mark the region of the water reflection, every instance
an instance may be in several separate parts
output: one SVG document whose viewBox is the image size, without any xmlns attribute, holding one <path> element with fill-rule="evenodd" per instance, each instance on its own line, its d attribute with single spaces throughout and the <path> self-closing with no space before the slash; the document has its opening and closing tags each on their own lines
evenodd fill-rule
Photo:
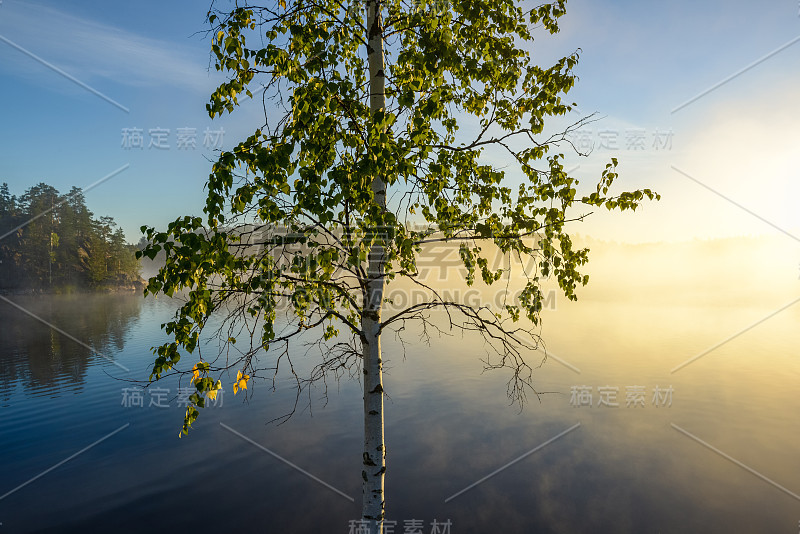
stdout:
<svg viewBox="0 0 800 534">
<path fill-rule="evenodd" d="M 799 303 L 738 336 L 730 337 L 782 307 L 800 292 L 796 273 L 773 266 L 788 263 L 777 247 L 768 258 L 747 258 L 742 250 L 715 249 L 697 255 L 690 247 L 636 250 L 612 247 L 597 251 L 593 283 L 575 304 L 559 300 L 545 311 L 543 333 L 548 349 L 573 367 L 550 360 L 533 375 L 538 390 L 556 392 L 532 399 L 522 414 L 507 402 L 504 371 L 482 373 L 485 348 L 479 336 L 433 336 L 429 346 L 409 327 L 403 344 L 393 334 L 386 337 L 387 514 L 404 533 L 404 521 L 418 519 L 430 533 L 432 520 L 452 520 L 451 534 L 514 532 L 791 532 L 800 517 L 800 501 L 672 427 L 676 425 L 791 491 L 800 494 L 800 460 L 796 445 L 800 406 Z M 288 381 L 272 392 L 265 382 L 255 383 L 248 402 L 226 390 L 223 407 L 206 409 L 188 438 L 176 439 L 184 411 L 173 398 L 167 408 L 122 406 L 121 389 L 132 385 L 112 378 L 146 379 L 153 358 L 148 349 L 164 341 L 159 327 L 173 312 L 175 304 L 126 294 L 14 300 L 132 370 L 127 374 L 99 356 L 0 303 L 0 377 L 5 404 L 0 405 L 0 496 L 127 423 L 126 429 L 0 502 L 0 521 L 9 532 L 140 532 L 143 524 L 155 532 L 173 529 L 284 532 L 348 532 L 348 521 L 359 517 L 361 453 L 361 395 L 357 381 L 334 382 L 326 402 L 321 388 L 308 392 L 314 411 L 299 413 L 282 427 L 264 423 L 291 408 L 294 397 Z M 221 422 L 355 498 L 350 502 L 220 426 Z M 444 500 L 579 422 L 581 426 L 449 502 Z M 772 281 L 744 289 L 737 281 L 755 277 L 756 262 L 772 261 Z M 578 385 L 593 388 L 593 406 L 572 407 L 570 389 Z M 646 406 L 626 408 L 626 386 L 646 386 Z M 619 408 L 598 407 L 598 387 L 618 387 Z M 674 387 L 674 399 L 670 407 L 652 406 L 653 387 Z M 673 374 L 672 368 L 729 338 L 727 342 Z M 314 352 L 296 354 L 303 370 L 320 356 Z M 721 264 L 734 257 L 743 257 L 735 271 L 724 272 Z M 717 259 L 690 277 L 684 267 Z M 177 380 L 159 385 L 176 391 Z M 619 263 L 606 262 L 617 253 Z"/>
<path fill-rule="evenodd" d="M 0 367 L 1 399 L 7 401 L 16 384 L 32 395 L 58 395 L 66 391 L 79 389 L 85 382 L 89 368 L 96 363 L 103 363 L 124 349 L 128 334 L 140 315 L 143 299 L 126 294 L 59 295 L 5 297 L 42 320 L 37 320 L 4 301 L 0 301 Z M 55 329 L 63 331 L 81 342 L 76 342 Z"/>
</svg>

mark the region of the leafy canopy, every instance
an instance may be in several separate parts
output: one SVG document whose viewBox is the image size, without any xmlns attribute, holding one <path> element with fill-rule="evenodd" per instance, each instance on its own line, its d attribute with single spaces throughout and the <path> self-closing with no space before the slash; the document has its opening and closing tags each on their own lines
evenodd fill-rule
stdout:
<svg viewBox="0 0 800 534">
<path fill-rule="evenodd" d="M 561 99 L 573 85 L 577 51 L 545 69 L 532 63 L 530 52 L 534 39 L 530 28 L 539 25 L 554 34 L 566 9 L 562 0 L 529 9 L 515 0 L 454 0 L 446 5 L 422 0 L 411 4 L 398 0 L 381 1 L 382 26 L 365 28 L 366 7 L 358 0 L 281 0 L 272 7 L 243 6 L 227 13 L 208 12 L 216 68 L 229 76 L 212 95 L 206 109 L 212 118 L 237 108 L 241 95 L 264 101 L 264 125 L 230 151 L 222 151 L 208 178 L 205 217 L 179 217 L 163 233 L 143 226 L 150 244 L 142 253 L 152 258 L 163 249 L 167 264 L 149 283 L 146 294 L 186 292 L 187 300 L 164 329 L 174 340 L 154 349 L 157 355 L 150 380 L 159 378 L 198 347 L 200 333 L 214 311 L 220 311 L 229 325 L 255 319 L 249 348 L 232 350 L 237 337 L 230 334 L 213 366 L 201 360 L 194 368 L 196 390 L 183 427 L 187 431 L 205 397 L 220 384 L 209 375 L 238 367 L 235 389 L 245 388 L 241 377 L 257 376 L 256 354 L 314 328 L 326 340 L 333 340 L 345 326 L 357 345 L 366 295 L 367 259 L 372 246 L 383 246 L 387 283 L 398 276 L 415 279 L 422 243 L 434 239 L 457 242 L 470 285 L 478 274 L 488 285 L 500 279 L 502 271 L 491 268 L 479 244 L 492 242 L 501 252 L 536 260 L 539 273 L 529 273 L 520 298 L 495 317 L 473 315 L 484 332 L 510 333 L 504 325 L 523 316 L 538 325 L 542 308 L 540 277 L 554 274 L 566 297 L 575 299 L 575 287 L 588 281 L 577 269 L 587 261 L 587 249 L 575 250 L 565 228 L 573 204 L 627 210 L 659 195 L 647 189 L 610 195 L 617 161 L 609 162 L 592 195 L 577 197 L 577 181 L 564 170 L 562 154 L 552 153 L 565 140 L 564 133 L 542 139 L 546 117 L 564 115 L 572 108 Z M 385 108 L 372 113 L 367 52 L 370 31 L 381 31 L 385 45 Z M 485 162 L 485 151 L 506 156 L 523 180 L 515 190 L 508 186 L 508 173 Z M 390 200 L 388 209 L 380 209 L 371 186 L 375 175 L 384 179 Z M 295 329 L 276 333 L 275 324 L 281 303 L 287 303 Z M 427 224 L 427 230 L 411 230 L 405 223 L 409 218 Z M 434 298 L 428 306 L 460 306 Z"/>
</svg>

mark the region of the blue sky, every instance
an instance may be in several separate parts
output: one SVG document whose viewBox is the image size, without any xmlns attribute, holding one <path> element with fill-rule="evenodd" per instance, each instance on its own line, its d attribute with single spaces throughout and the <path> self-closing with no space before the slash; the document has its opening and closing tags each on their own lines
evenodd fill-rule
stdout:
<svg viewBox="0 0 800 534">
<path fill-rule="evenodd" d="M 800 6 L 796 0 L 774 0 L 766 6 L 743 1 L 693 2 L 653 2 L 578 0 L 568 2 L 561 34 L 537 38 L 533 55 L 542 66 L 580 47 L 579 82 L 567 98 L 578 103 L 580 113 L 570 113 L 570 120 L 595 112 L 603 119 L 585 128 L 578 139 L 595 145 L 589 158 L 567 157 L 577 176 L 589 187 L 612 156 L 621 160 L 620 188 L 652 187 L 665 195 L 662 201 L 632 215 L 595 213 L 572 230 L 604 239 L 622 241 L 676 240 L 738 235 L 786 235 L 787 245 L 798 246 L 787 233 L 800 237 L 800 223 L 797 214 L 800 99 L 800 42 L 787 45 L 800 36 Z M 0 6 L 0 101 L 4 127 L 0 131 L 0 178 L 17 194 L 42 180 L 65 192 L 73 185 L 87 187 L 122 167 L 126 168 L 86 193 L 87 202 L 96 215 L 112 215 L 135 243 L 142 223 L 159 227 L 184 214 L 200 214 L 205 197 L 203 187 L 216 152 L 205 143 L 205 131 L 223 132 L 221 146 L 228 149 L 262 123 L 259 106 L 249 102 L 231 116 L 210 120 L 204 106 L 220 77 L 210 66 L 209 39 L 201 33 L 207 5 L 203 2 L 163 2 L 35 1 L 3 0 Z M 122 144 L 124 128 L 141 128 L 145 148 L 127 148 Z M 110 102 L 31 58 L 32 53 L 117 103 Z M 178 129 L 194 129 L 195 148 L 177 148 Z M 165 148 L 150 147 L 150 129 L 169 129 Z M 680 105 L 733 76 L 733 78 L 677 111 Z"/>
</svg>

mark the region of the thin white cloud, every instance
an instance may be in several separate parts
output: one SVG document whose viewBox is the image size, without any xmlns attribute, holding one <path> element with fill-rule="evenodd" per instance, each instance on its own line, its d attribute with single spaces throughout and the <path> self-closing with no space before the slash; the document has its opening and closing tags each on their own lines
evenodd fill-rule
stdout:
<svg viewBox="0 0 800 534">
<path fill-rule="evenodd" d="M 0 34 L 86 83 L 110 82 L 133 87 L 173 86 L 206 92 L 213 84 L 208 72 L 208 54 L 206 45 L 194 47 L 186 43 L 149 38 L 119 27 L 115 27 L 48 7 L 30 3 L 5 1 L 0 10 Z M 7 47 L 0 56 L 0 68 L 10 74 L 39 79 L 53 74 L 22 54 Z"/>
</svg>

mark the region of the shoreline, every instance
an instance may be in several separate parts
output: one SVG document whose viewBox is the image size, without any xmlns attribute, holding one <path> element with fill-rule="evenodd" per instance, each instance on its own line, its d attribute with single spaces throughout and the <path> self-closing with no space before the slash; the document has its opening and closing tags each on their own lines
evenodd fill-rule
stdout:
<svg viewBox="0 0 800 534">
<path fill-rule="evenodd" d="M 95 288 L 71 286 L 55 288 L 0 288 L 0 295 L 5 296 L 27 296 L 50 295 L 98 294 L 127 293 L 141 292 L 147 285 L 147 281 L 142 281 L 118 286 L 104 286 Z"/>
</svg>

